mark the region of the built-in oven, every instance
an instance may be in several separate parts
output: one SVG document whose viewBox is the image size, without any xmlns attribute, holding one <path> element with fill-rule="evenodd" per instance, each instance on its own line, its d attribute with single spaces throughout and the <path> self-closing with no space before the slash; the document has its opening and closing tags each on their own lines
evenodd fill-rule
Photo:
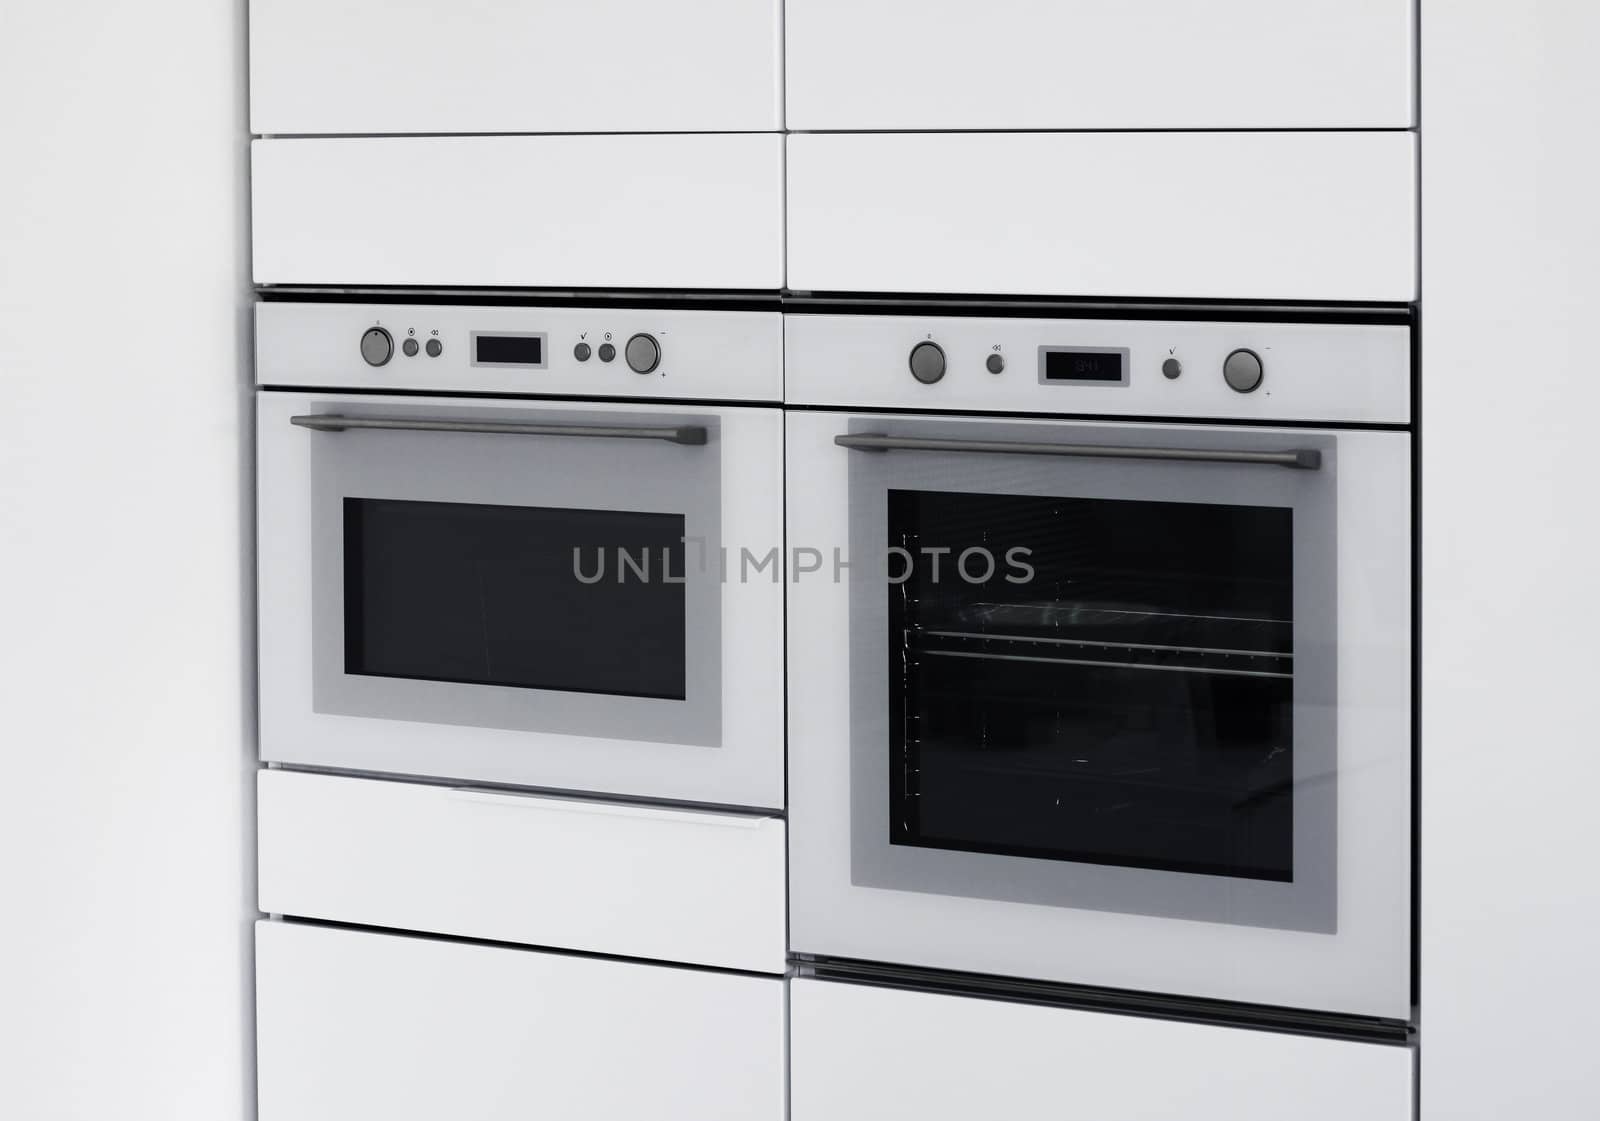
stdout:
<svg viewBox="0 0 1600 1121">
<path fill-rule="evenodd" d="M 1401 324 L 946 318 L 790 315 L 785 334 L 792 409 L 787 420 L 789 542 L 798 559 L 789 589 L 791 949 L 819 959 L 880 963 L 1405 1020 L 1411 1008 L 1411 459 L 1408 328 Z"/>
<path fill-rule="evenodd" d="M 258 305 L 258 494 L 260 741 L 263 760 L 320 768 L 754 807 L 782 807 L 782 596 L 775 553 L 781 538 L 781 322 L 776 312 L 276 303 Z M 729 552 L 763 561 L 753 578 L 727 578 Z"/>
</svg>

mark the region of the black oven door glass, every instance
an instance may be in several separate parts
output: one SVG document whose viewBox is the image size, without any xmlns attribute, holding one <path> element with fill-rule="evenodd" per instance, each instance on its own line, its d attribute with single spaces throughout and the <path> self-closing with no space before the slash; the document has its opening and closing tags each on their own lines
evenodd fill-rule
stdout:
<svg viewBox="0 0 1600 1121">
<path fill-rule="evenodd" d="M 893 490 L 888 495 L 892 843 L 1285 882 L 1293 880 L 1293 511 L 1287 508 Z"/>
<path fill-rule="evenodd" d="M 686 640 L 684 517 L 675 514 L 345 498 L 344 507 L 345 672 L 349 674 L 651 698 L 685 698 Z"/>
</svg>

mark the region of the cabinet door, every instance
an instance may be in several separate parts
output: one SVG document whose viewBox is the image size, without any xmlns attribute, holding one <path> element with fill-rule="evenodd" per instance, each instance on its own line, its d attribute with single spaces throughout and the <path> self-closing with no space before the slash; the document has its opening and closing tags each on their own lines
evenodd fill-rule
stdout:
<svg viewBox="0 0 1600 1121">
<path fill-rule="evenodd" d="M 1167 128 L 1406 128 L 1413 124 L 1413 0 L 1053 0 L 788 0 L 786 7 L 787 121 L 793 129 L 1144 129 Z"/>
<path fill-rule="evenodd" d="M 525 1121 L 530 1118 L 595 1121 L 635 1118 L 663 1121 L 782 1121 L 785 1115 L 783 981 L 266 921 L 257 924 L 258 1105 L 260 1121 L 348 1121 L 355 1118 L 411 1121 Z"/>
<path fill-rule="evenodd" d="M 758 131 L 779 129 L 778 1 L 774 0 L 698 0 L 691 4 L 612 0 L 251 0 L 250 9 L 251 125 L 256 134 L 718 131 Z"/>
<path fill-rule="evenodd" d="M 777 288 L 783 280 L 782 136 L 742 135 L 522 136 L 315 138 L 257 140 L 252 146 L 254 280 L 263 284 L 355 284 L 489 287 L 708 288 Z"/>
<path fill-rule="evenodd" d="M 1157 132 L 1015 133 L 809 134 L 788 137 L 788 285 L 795 290 L 1335 301 L 1409 301 L 1416 295 L 1415 138 L 1407 133 L 1262 132 L 1232 133 Z"/>
<path fill-rule="evenodd" d="M 918 1121 L 1044 1121 L 1283 1121 L 1412 1121 L 1413 1054 L 1408 1048 L 1305 1037 L 800 979 L 791 988 L 791 1121 L 878 1121 L 885 1118 L 914 1118 Z"/>
</svg>

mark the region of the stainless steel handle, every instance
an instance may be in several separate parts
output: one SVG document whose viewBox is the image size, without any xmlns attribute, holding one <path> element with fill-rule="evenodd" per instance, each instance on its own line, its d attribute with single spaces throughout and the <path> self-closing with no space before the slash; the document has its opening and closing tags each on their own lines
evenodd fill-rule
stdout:
<svg viewBox="0 0 1600 1121">
<path fill-rule="evenodd" d="M 466 433 L 660 440 L 683 445 L 706 445 L 707 429 L 702 425 L 662 426 L 606 426 L 579 424 L 438 420 L 420 418 L 349 416 L 334 414 L 294 415 L 289 420 L 294 425 L 318 431 L 336 432 L 350 429 L 403 430 Z"/>
<path fill-rule="evenodd" d="M 457 800 L 551 812 L 636 819 L 664 823 L 713 828 L 758 829 L 771 818 L 763 815 L 700 812 L 628 803 L 606 803 L 517 792 L 467 787 L 450 787 L 449 796 Z"/>
<path fill-rule="evenodd" d="M 874 433 L 836 435 L 834 443 L 848 449 L 884 452 L 894 450 L 1042 455 L 1074 457 L 1255 464 L 1314 470 L 1321 467 L 1322 453 L 1315 449 L 1293 449 L 1282 451 L 1268 451 L 1159 447 L 1139 447 L 906 437 Z"/>
</svg>

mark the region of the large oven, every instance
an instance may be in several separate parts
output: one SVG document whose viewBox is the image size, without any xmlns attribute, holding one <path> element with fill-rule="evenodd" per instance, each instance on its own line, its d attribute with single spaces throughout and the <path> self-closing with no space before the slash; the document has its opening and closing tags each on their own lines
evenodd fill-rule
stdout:
<svg viewBox="0 0 1600 1121">
<path fill-rule="evenodd" d="M 1403 324 L 799 314 L 787 316 L 787 528 L 795 565 L 788 587 L 791 950 L 809 960 L 951 971 L 1404 1021 L 1411 1012 L 1412 753 L 1410 332 Z"/>
</svg>

